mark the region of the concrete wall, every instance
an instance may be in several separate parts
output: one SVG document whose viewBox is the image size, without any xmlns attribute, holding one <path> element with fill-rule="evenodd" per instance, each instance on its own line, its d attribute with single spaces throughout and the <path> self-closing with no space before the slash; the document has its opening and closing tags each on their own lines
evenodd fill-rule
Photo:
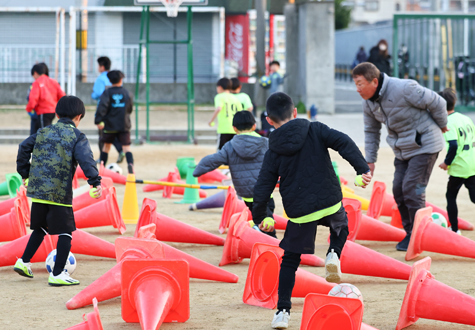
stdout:
<svg viewBox="0 0 475 330">
<path fill-rule="evenodd" d="M 153 102 L 167 103 L 186 102 L 187 98 L 187 83 L 168 84 L 154 83 L 150 85 L 150 101 Z M 0 86 L 0 104 L 17 105 L 26 104 L 26 98 L 27 92 L 31 83 L 2 83 Z M 200 104 L 213 104 L 216 93 L 216 85 L 213 83 L 200 83 L 195 85 L 195 103 Z M 93 83 L 78 83 L 76 84 L 77 90 L 76 95 L 87 105 L 96 103 L 91 97 Z M 249 94 L 253 98 L 253 93 L 254 87 L 250 84 L 244 84 L 242 91 Z M 139 88 L 139 97 L 140 101 L 145 101 L 145 85 L 141 84 Z M 135 96 L 135 84 L 125 84 L 124 86 Z"/>
</svg>

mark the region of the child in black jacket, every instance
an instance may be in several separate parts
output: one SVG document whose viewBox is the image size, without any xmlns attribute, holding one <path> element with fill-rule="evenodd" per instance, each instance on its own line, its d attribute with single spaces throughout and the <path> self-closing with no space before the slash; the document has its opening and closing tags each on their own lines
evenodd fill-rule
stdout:
<svg viewBox="0 0 475 330">
<path fill-rule="evenodd" d="M 131 142 L 130 135 L 131 124 L 130 115 L 133 110 L 133 101 L 128 91 L 122 87 L 124 75 L 121 71 L 115 70 L 106 73 L 112 85 L 112 86 L 104 91 L 100 98 L 95 117 L 95 123 L 99 130 L 104 130 L 101 139 L 104 144 L 100 157 L 100 161 L 106 164 L 108 159 L 108 154 L 112 144 L 117 137 L 122 145 L 127 160 L 129 173 L 133 173 L 133 156 L 130 149 Z"/>
<path fill-rule="evenodd" d="M 328 148 L 334 149 L 355 168 L 358 176 L 354 183 L 364 188 L 371 180 L 371 175 L 365 159 L 353 141 L 345 134 L 332 129 L 320 122 L 311 123 L 305 119 L 296 119 L 297 111 L 290 97 L 284 93 L 276 92 L 269 97 L 266 104 L 267 121 L 277 129 L 269 136 L 269 149 L 266 154 L 254 191 L 253 219 L 262 231 L 270 231 L 274 229 L 274 220 L 266 217 L 267 202 L 273 191 L 280 176 L 280 191 L 286 212 L 290 219 L 280 246 L 284 251 L 279 278 L 278 299 L 278 310 L 272 322 L 272 327 L 278 329 L 287 328 L 290 317 L 291 295 L 295 280 L 295 273 L 300 263 L 301 254 L 314 254 L 317 226 L 322 225 L 330 228 L 330 244 L 326 260 L 326 280 L 330 282 L 340 282 L 341 276 L 339 259 L 348 234 L 348 219 L 342 204 L 342 194 L 340 185 L 332 166 Z"/>
</svg>

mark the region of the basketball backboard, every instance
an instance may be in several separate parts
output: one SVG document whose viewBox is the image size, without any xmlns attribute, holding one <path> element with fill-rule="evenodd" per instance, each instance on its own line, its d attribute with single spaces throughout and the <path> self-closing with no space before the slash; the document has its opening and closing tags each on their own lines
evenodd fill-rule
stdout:
<svg viewBox="0 0 475 330">
<path fill-rule="evenodd" d="M 172 17 L 176 17 L 178 14 L 178 8 L 181 6 L 188 6 L 207 5 L 208 0 L 185 0 L 187 1 L 181 0 L 134 0 L 134 5 L 147 6 L 165 6 L 167 12 L 167 16 Z"/>
</svg>

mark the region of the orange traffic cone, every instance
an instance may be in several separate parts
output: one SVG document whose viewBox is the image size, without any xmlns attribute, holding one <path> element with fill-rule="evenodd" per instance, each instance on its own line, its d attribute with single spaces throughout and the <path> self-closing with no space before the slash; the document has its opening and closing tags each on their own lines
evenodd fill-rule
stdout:
<svg viewBox="0 0 475 330">
<path fill-rule="evenodd" d="M 470 230 L 470 231 L 474 230 L 474 226 L 472 224 L 461 218 L 458 218 L 458 225 L 459 229 L 464 230 Z M 432 207 L 433 212 L 437 212 L 442 214 L 447 220 L 449 224 L 451 224 L 450 223 L 447 211 L 440 208 L 431 203 L 427 202 L 426 201 L 426 206 L 428 207 Z"/>
<path fill-rule="evenodd" d="M 0 228 L 3 228 L 0 232 L 0 242 L 12 241 L 23 236 L 27 235 L 25 222 L 20 205 L 21 201 L 17 199 L 14 202 L 14 206 L 11 210 L 10 213 L 0 216 Z"/>
<path fill-rule="evenodd" d="M 224 234 L 229 226 L 232 215 L 236 213 L 239 213 L 246 208 L 245 203 L 237 198 L 236 192 L 231 185 L 228 189 L 227 194 L 219 227 L 219 233 Z M 248 216 L 249 220 L 252 219 L 252 215 Z"/>
<path fill-rule="evenodd" d="M 124 197 L 122 208 L 122 216 L 124 223 L 131 224 L 136 224 L 138 220 L 139 214 L 138 200 L 135 179 L 135 174 L 129 173 L 127 177 L 127 180 Z"/>
<path fill-rule="evenodd" d="M 409 278 L 410 270 L 410 266 L 399 261 L 358 244 L 347 240 L 342 251 L 340 260 L 342 273 L 378 277 L 406 280 Z"/>
<path fill-rule="evenodd" d="M 138 227 L 138 232 L 133 236 L 137 238 L 150 239 L 156 239 L 156 234 L 155 236 L 156 229 L 156 225 L 153 223 L 146 225 L 139 228 Z"/>
<path fill-rule="evenodd" d="M 405 231 L 395 228 L 392 226 L 363 214 L 359 228 L 356 238 L 358 240 L 381 241 L 394 241 L 399 242 L 404 239 L 406 235 Z"/>
<path fill-rule="evenodd" d="M 362 322 L 360 330 L 379 330 L 369 325 Z"/>
<path fill-rule="evenodd" d="M 392 216 L 392 208 L 396 203 L 393 196 L 386 193 L 386 184 L 383 182 L 375 181 L 373 185 L 373 189 L 371 197 L 369 206 L 367 211 L 367 215 L 375 219 L 379 219 L 380 216 Z"/>
<path fill-rule="evenodd" d="M 123 262 L 122 267 L 122 316 L 123 320 L 129 323 L 140 323 L 143 330 L 155 330 L 159 328 L 163 322 L 186 322 L 189 318 L 190 314 L 188 265 L 186 261 L 178 260 L 128 260 Z"/>
<path fill-rule="evenodd" d="M 15 264 L 18 258 L 21 258 L 28 242 L 31 234 L 28 234 L 17 239 L 0 246 L 0 267 L 11 266 Z M 51 236 L 46 235 L 42 243 L 30 262 L 34 263 L 37 262 L 44 262 L 51 251 L 55 249 Z"/>
<path fill-rule="evenodd" d="M 408 261 L 413 259 L 420 255 L 423 251 L 427 251 L 470 258 L 475 258 L 475 242 L 467 238 L 457 234 L 451 230 L 438 225 L 432 222 L 432 207 L 427 207 L 417 211 L 415 218 L 410 242 L 407 251 L 405 259 Z"/>
<path fill-rule="evenodd" d="M 275 246 L 278 246 L 280 242 L 279 240 L 256 230 L 252 229 L 247 221 L 247 210 L 244 210 L 240 213 L 233 215 L 224 246 L 221 260 L 218 266 L 223 266 L 232 263 L 240 263 L 245 258 L 250 258 L 253 244 L 257 243 L 264 243 Z M 324 260 L 312 254 L 303 254 L 301 257 L 301 264 L 318 267 L 324 266 Z"/>
<path fill-rule="evenodd" d="M 243 302 L 247 304 L 266 308 L 273 309 L 277 306 L 278 296 L 279 270 L 280 271 L 281 262 L 284 251 L 279 247 L 267 244 L 257 243 L 253 246 L 243 297 Z M 329 283 L 324 279 L 298 267 L 296 274 L 295 283 L 292 293 L 292 297 L 304 297 L 310 293 L 320 293 L 327 294 L 337 284 Z"/>
<path fill-rule="evenodd" d="M 115 245 L 118 264 L 112 268 L 66 303 L 67 309 L 76 309 L 89 305 L 92 297 L 97 297 L 99 301 L 104 301 L 121 295 L 120 288 L 121 262 L 125 260 L 140 259 L 179 259 L 186 260 L 190 266 L 190 277 L 194 278 L 231 283 L 238 283 L 238 276 L 217 267 L 185 253 L 157 240 L 122 237 L 116 239 Z"/>
<path fill-rule="evenodd" d="M 135 233 L 137 234 L 139 228 L 144 225 L 155 223 L 156 227 L 155 235 L 158 240 L 163 241 L 187 243 L 216 245 L 220 246 L 224 245 L 224 240 L 223 238 L 210 233 L 187 224 L 177 220 L 156 212 L 156 202 L 146 197 L 143 202 L 142 211 Z M 150 210 L 146 210 L 148 206 Z"/>
<path fill-rule="evenodd" d="M 72 327 L 65 329 L 68 330 L 103 330 L 103 328 L 97 304 L 99 303 L 95 297 L 92 301 L 94 308 L 94 312 L 83 315 L 84 322 L 81 323 Z"/>
<path fill-rule="evenodd" d="M 0 203 L 0 215 L 4 215 L 10 213 L 11 209 L 15 207 L 15 201 L 20 199 L 20 206 L 22 213 L 23 218 L 25 222 L 25 226 L 30 224 L 30 211 L 28 199 L 26 195 L 26 188 L 22 185 L 17 192 L 17 196 L 9 199 Z"/>
<path fill-rule="evenodd" d="M 199 177 L 198 178 L 198 183 L 211 183 L 220 182 L 220 183 L 224 180 L 228 180 L 229 178 L 218 170 L 217 169 L 212 171 L 211 171 L 202 175 Z"/>
<path fill-rule="evenodd" d="M 391 222 L 391 226 L 393 226 L 397 228 L 403 228 L 401 216 L 397 206 L 398 205 L 394 205 L 392 208 Z"/>
<path fill-rule="evenodd" d="M 110 189 L 107 197 L 103 200 L 78 211 L 74 213 L 76 225 L 77 228 L 85 228 L 107 226 L 111 225 L 118 230 L 121 235 L 127 230 L 122 219 L 116 196 L 115 189 Z"/>
<path fill-rule="evenodd" d="M 342 203 L 347 213 L 348 221 L 348 228 L 349 232 L 347 240 L 355 241 L 360 226 L 362 215 L 361 207 L 361 203 L 359 200 L 347 198 L 343 198 Z"/>
<path fill-rule="evenodd" d="M 109 258 L 115 258 L 115 248 L 114 244 L 113 244 L 93 235 L 79 229 L 72 232 L 72 237 L 71 252 L 77 254 Z M 54 244 L 56 245 L 58 237 L 57 235 L 52 235 Z"/>
<path fill-rule="evenodd" d="M 115 187 L 111 187 L 107 188 L 103 187 L 102 195 L 101 197 L 97 199 L 90 196 L 89 192 L 86 192 L 78 196 L 73 199 L 73 211 L 75 212 L 85 208 L 89 206 L 99 202 L 105 200 L 110 191 L 110 189 L 114 189 L 115 191 Z"/>
<path fill-rule="evenodd" d="M 475 298 L 468 295 L 446 285 L 436 280 L 429 270 L 430 269 L 431 259 L 427 257 L 414 263 L 398 320 L 396 330 L 403 329 L 413 324 L 420 318 L 470 325 L 475 325 Z"/>
<path fill-rule="evenodd" d="M 338 297 L 328 296 L 328 294 L 309 293 L 305 298 L 300 329 L 301 330 L 333 330 L 337 329 L 354 330 L 360 330 L 363 316 L 364 306 L 361 300 L 353 298 Z"/>
<path fill-rule="evenodd" d="M 185 187 L 164 186 L 163 189 L 162 197 L 167 198 L 171 198 L 173 194 L 182 195 L 186 194 L 185 193 Z M 168 182 L 186 184 L 186 182 L 182 181 L 180 178 L 179 174 L 175 171 L 176 172 L 169 172 L 168 176 L 164 181 Z M 207 193 L 203 190 L 202 189 L 198 189 L 200 198 L 205 198 L 207 197 Z"/>
</svg>

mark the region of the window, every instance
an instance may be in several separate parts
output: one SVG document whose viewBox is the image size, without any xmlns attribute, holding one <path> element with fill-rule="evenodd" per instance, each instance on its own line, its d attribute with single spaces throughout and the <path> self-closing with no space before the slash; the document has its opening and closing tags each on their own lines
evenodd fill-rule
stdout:
<svg viewBox="0 0 475 330">
<path fill-rule="evenodd" d="M 396 3 L 395 9 L 397 12 L 400 11 L 401 7 L 399 3 Z"/>
<path fill-rule="evenodd" d="M 373 1 L 365 1 L 365 10 L 368 11 L 378 11 L 379 9 L 379 2 L 377 1 L 371 0 Z"/>
</svg>

